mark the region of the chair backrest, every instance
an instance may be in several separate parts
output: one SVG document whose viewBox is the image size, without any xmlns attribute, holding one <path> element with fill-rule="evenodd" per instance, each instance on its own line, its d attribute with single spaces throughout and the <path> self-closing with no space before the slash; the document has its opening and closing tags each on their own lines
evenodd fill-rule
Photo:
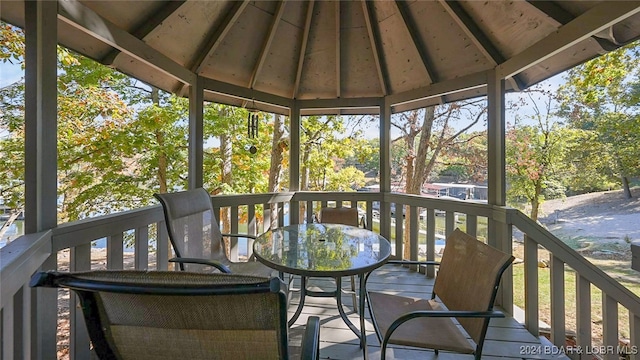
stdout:
<svg viewBox="0 0 640 360">
<path fill-rule="evenodd" d="M 258 359 L 269 358 L 286 359 L 289 355 L 287 345 L 288 340 L 285 285 L 279 278 L 264 278 L 232 274 L 209 274 L 182 272 L 95 271 L 82 273 L 38 273 L 32 278 L 31 286 L 61 287 L 74 290 L 79 296 L 90 337 L 99 359 Z"/>
<path fill-rule="evenodd" d="M 341 208 L 329 207 L 325 207 L 320 210 L 319 215 L 319 221 L 322 223 L 332 223 L 355 226 L 359 226 L 359 219 L 358 212 L 357 208 L 339 207 Z"/>
<path fill-rule="evenodd" d="M 502 274 L 513 261 L 514 257 L 481 242 L 475 238 L 457 229 L 446 238 L 446 243 L 434 285 L 434 295 L 441 299 L 449 310 L 487 311 L 492 310 Z M 489 318 L 458 318 L 459 322 L 476 343 L 481 343 L 487 330 Z"/>
<path fill-rule="evenodd" d="M 227 261 L 222 235 L 217 222 L 216 216 L 213 211 L 210 194 L 204 189 L 198 188 L 193 190 L 161 194 L 153 194 L 163 206 L 164 214 L 170 240 L 174 250 L 176 257 L 209 259 L 223 261 Z M 194 271 L 201 269 L 202 265 L 190 265 L 180 263 L 181 270 Z"/>
</svg>

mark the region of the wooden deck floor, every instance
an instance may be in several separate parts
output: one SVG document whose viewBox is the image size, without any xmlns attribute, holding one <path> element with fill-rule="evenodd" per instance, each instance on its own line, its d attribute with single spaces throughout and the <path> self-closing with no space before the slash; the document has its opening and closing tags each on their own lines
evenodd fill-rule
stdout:
<svg viewBox="0 0 640 360">
<path fill-rule="evenodd" d="M 300 344 L 300 337 L 308 316 L 316 315 L 320 317 L 321 322 L 320 339 L 320 358 L 325 359 L 363 359 L 363 354 L 356 336 L 344 323 L 337 310 L 335 298 L 313 298 L 307 297 L 303 311 L 300 317 L 292 327 L 290 333 L 292 345 Z M 544 353 L 545 346 L 535 337 L 513 318 L 508 317 L 501 319 L 492 319 L 489 328 L 483 351 L 483 359 L 567 359 L 567 357 Z M 374 272 L 368 282 L 369 289 L 391 293 L 402 293 L 411 296 L 430 298 L 433 280 L 417 273 L 396 265 L 386 265 Z M 473 359 L 472 355 L 464 355 L 441 352 L 436 356 L 433 351 L 397 346 L 393 346 L 387 350 L 387 359 L 419 359 L 424 360 Z M 380 360 L 380 346 L 371 323 L 368 309 L 365 309 L 369 360 Z M 313 278 L 310 282 L 312 288 L 318 289 L 335 287 L 332 279 Z M 358 326 L 359 320 L 353 309 L 350 295 L 343 295 L 342 299 L 347 308 L 347 313 L 354 324 Z M 292 315 L 298 303 L 298 297 L 294 295 L 291 302 L 290 311 Z M 532 355 L 524 354 L 528 351 L 537 350 L 538 354 Z M 347 288 L 350 281 L 343 281 L 343 288 Z M 298 349 L 292 349 L 295 353 Z"/>
</svg>

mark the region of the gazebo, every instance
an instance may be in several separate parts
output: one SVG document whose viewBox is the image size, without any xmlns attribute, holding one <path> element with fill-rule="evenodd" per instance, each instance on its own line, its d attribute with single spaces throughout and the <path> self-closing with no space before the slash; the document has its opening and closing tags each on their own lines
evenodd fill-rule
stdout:
<svg viewBox="0 0 640 360">
<path fill-rule="evenodd" d="M 367 203 L 370 218 L 373 202 L 380 202 L 380 234 L 391 237 L 390 204 L 410 206 L 409 217 L 417 219 L 419 208 L 429 209 L 427 223 L 436 209 L 447 211 L 447 230 L 454 230 L 453 212 L 467 213 L 467 227 L 475 232 L 477 217 L 487 218 L 490 244 L 510 252 L 513 226 L 527 234 L 525 245 L 529 252 L 524 262 L 535 263 L 538 244 L 553 252 L 552 267 L 562 270 L 566 264 L 577 271 L 582 296 L 593 284 L 605 292 L 605 344 L 617 343 L 618 304 L 630 311 L 631 344 L 640 346 L 640 299 L 611 278 L 576 255 L 556 238 L 517 211 L 505 207 L 505 93 L 526 88 L 585 61 L 640 38 L 640 1 L 455 1 L 451 0 L 417 1 L 126 1 L 1 1 L 1 20 L 26 29 L 26 181 L 25 236 L 1 251 L 3 357 L 51 358 L 55 355 L 50 330 L 56 315 L 46 309 L 48 303 L 55 300 L 55 292 L 26 289 L 27 277 L 37 269 L 55 268 L 57 251 L 71 247 L 76 269 L 87 268 L 87 253 L 94 235 L 108 237 L 112 268 L 122 267 L 122 232 L 135 228 L 140 254 L 135 266 L 145 267 L 146 226 L 163 221 L 158 206 L 72 224 L 56 224 L 56 44 L 60 44 L 161 89 L 190 98 L 189 188 L 201 187 L 203 175 L 203 101 L 242 106 L 249 102 L 260 110 L 289 116 L 291 128 L 289 194 L 255 194 L 241 199 L 221 195 L 219 207 L 229 206 L 237 216 L 239 205 L 249 205 L 249 218 L 255 215 L 255 204 L 288 204 L 292 224 L 301 221 L 297 211 L 301 202 L 336 200 Z M 486 95 L 488 104 L 488 204 L 470 204 L 396 194 L 391 191 L 390 161 L 390 118 L 393 113 Z M 312 194 L 299 191 L 300 116 L 316 114 L 380 114 L 380 193 Z M 537 272 L 533 264 L 525 275 L 527 298 L 525 325 L 534 335 L 538 333 Z M 552 294 L 552 341 L 559 346 L 564 344 L 564 293 Z M 589 345 L 591 302 L 581 297 L 578 328 L 583 344 Z M 506 280 L 499 302 L 509 310 L 513 300 L 511 280 Z M 166 237 L 158 236 L 158 259 L 167 258 Z M 552 274 L 552 287 L 563 290 L 563 270 Z M 395 226 L 396 239 L 402 236 L 402 226 Z M 426 241 L 434 241 L 434 233 L 428 233 Z M 87 342 L 80 331 L 78 343 Z M 410 235 L 417 238 L 417 224 Z M 398 240 L 396 254 L 402 254 Z M 81 351 L 73 358 L 84 358 Z"/>
</svg>

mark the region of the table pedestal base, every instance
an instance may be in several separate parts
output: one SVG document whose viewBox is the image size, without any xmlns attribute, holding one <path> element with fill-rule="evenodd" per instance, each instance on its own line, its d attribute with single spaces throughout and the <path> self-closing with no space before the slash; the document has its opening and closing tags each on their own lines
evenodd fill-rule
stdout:
<svg viewBox="0 0 640 360">
<path fill-rule="evenodd" d="M 358 299 L 359 304 L 356 308 L 360 319 L 360 329 L 358 329 L 348 317 L 344 310 L 341 298 L 342 292 L 341 293 L 342 285 L 341 277 L 334 278 L 336 285 L 336 291 L 315 291 L 307 289 L 308 277 L 301 276 L 300 295 L 300 300 L 295 312 L 291 319 L 288 322 L 289 327 L 293 325 L 300 315 L 304 306 L 306 296 L 317 297 L 334 297 L 336 300 L 339 313 L 345 323 L 354 333 L 360 339 L 360 347 L 363 349 L 364 359 L 367 359 L 366 334 L 364 316 L 364 305 L 365 293 L 363 275 L 359 274 L 359 295 Z"/>
</svg>

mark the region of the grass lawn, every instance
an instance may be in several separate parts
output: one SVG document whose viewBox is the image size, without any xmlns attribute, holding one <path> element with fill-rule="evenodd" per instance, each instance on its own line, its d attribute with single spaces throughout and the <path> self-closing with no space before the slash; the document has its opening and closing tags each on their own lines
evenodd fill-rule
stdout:
<svg viewBox="0 0 640 360">
<path fill-rule="evenodd" d="M 567 334 L 576 334 L 576 274 L 571 268 L 565 268 L 565 317 Z M 539 300 L 539 319 L 547 324 L 551 323 L 550 310 L 550 268 L 538 268 Z M 591 289 L 591 304 L 592 342 L 594 346 L 602 343 L 602 292 L 592 284 Z M 514 304 L 524 309 L 524 263 L 513 264 L 514 288 Z M 618 276 L 619 272 L 613 271 L 621 267 L 610 264 L 608 270 L 601 265 L 602 261 L 597 259 L 588 259 L 600 267 L 611 276 L 615 278 L 624 286 L 637 295 L 640 294 L 640 284 Z M 619 338 L 629 339 L 629 312 L 624 308 L 618 305 L 618 326 Z M 522 258 L 522 246 L 520 245 L 514 252 L 515 256 Z M 544 250 L 539 250 L 539 259 L 548 258 L 548 253 Z"/>
</svg>

